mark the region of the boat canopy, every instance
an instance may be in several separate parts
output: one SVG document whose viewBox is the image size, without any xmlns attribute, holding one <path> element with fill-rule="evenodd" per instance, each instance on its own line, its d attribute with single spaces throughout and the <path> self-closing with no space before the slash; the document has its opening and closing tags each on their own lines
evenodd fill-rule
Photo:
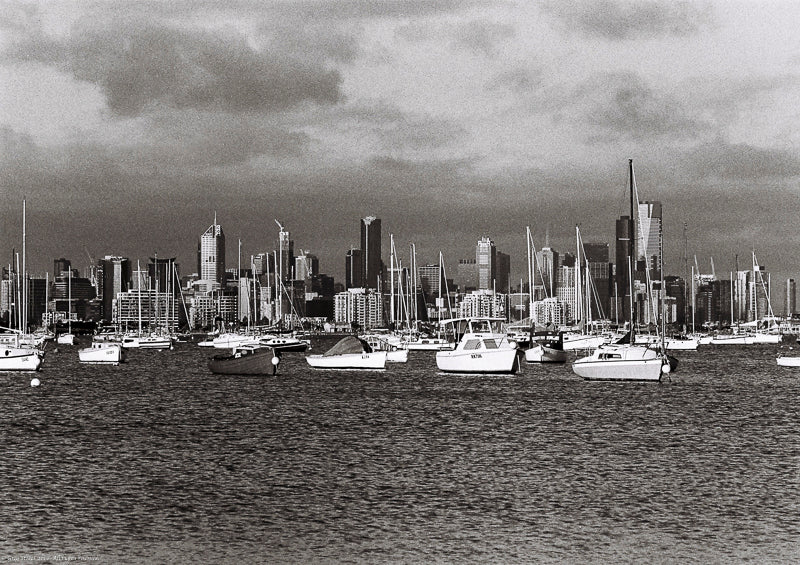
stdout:
<svg viewBox="0 0 800 565">
<path fill-rule="evenodd" d="M 329 356 L 347 354 L 352 354 L 369 353 L 373 351 L 367 342 L 354 336 L 347 336 L 342 339 L 322 355 Z"/>
</svg>

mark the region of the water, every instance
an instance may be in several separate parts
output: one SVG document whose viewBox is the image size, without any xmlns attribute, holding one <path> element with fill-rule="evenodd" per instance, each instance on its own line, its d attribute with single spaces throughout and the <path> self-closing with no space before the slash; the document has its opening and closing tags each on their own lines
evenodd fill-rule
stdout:
<svg viewBox="0 0 800 565">
<path fill-rule="evenodd" d="M 131 351 L 128 363 L 118 367 L 80 366 L 75 347 L 47 354 L 39 388 L 29 387 L 30 374 L 0 374 L 0 482 L 0 560 L 94 559 L 104 563 L 529 563 L 533 562 L 790 563 L 800 559 L 800 370 L 775 366 L 776 346 L 714 347 L 679 353 L 680 370 L 666 383 L 599 383 L 582 381 L 566 366 L 523 365 L 522 373 L 511 376 L 457 376 L 437 374 L 433 352 L 410 352 L 410 361 L 381 372 L 329 372 L 308 370 L 302 354 L 285 354 L 276 377 L 240 377 L 211 375 L 204 363 L 213 352 L 182 343 L 175 351 Z"/>
</svg>

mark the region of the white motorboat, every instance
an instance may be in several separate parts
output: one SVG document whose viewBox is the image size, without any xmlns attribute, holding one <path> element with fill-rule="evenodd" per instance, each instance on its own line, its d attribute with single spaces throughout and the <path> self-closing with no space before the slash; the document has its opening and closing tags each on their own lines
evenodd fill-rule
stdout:
<svg viewBox="0 0 800 565">
<path fill-rule="evenodd" d="M 646 346 L 625 344 L 612 344 L 599 347 L 589 356 L 578 359 L 572 365 L 573 370 L 577 375 L 589 380 L 632 380 L 657 381 L 661 378 L 662 372 L 669 372 L 670 365 L 665 356 Z"/>
<path fill-rule="evenodd" d="M 303 352 L 310 348 L 310 340 L 300 339 L 294 336 L 277 334 L 279 335 L 269 335 L 261 336 L 256 343 L 263 347 L 268 347 L 283 352 Z"/>
<path fill-rule="evenodd" d="M 436 351 L 451 350 L 454 348 L 455 344 L 443 338 L 419 336 L 407 342 L 407 349 L 412 350 Z"/>
<path fill-rule="evenodd" d="M 213 347 L 219 349 L 232 349 L 244 346 L 259 345 L 259 337 L 251 334 L 232 332 L 229 332 L 217 335 L 210 339 L 198 343 L 197 345 L 201 347 Z"/>
<path fill-rule="evenodd" d="M 437 366 L 441 371 L 455 373 L 513 373 L 519 368 L 517 344 L 510 341 L 505 333 L 500 331 L 498 326 L 504 320 L 495 318 L 458 318 L 441 322 L 451 327 L 455 337 L 460 337 L 454 351 L 440 351 L 436 353 Z"/>
<path fill-rule="evenodd" d="M 41 366 L 44 355 L 41 350 L 33 348 L 5 345 L 0 346 L 0 371 L 38 371 Z"/>
<path fill-rule="evenodd" d="M 399 346 L 393 343 L 383 334 L 366 334 L 359 337 L 363 340 L 366 341 L 373 351 L 385 351 L 387 354 L 387 362 L 391 362 L 404 363 L 408 361 L 408 349 Z"/>
<path fill-rule="evenodd" d="M 780 333 L 775 333 L 757 332 L 753 334 L 753 339 L 755 344 L 781 344 L 783 337 Z"/>
<path fill-rule="evenodd" d="M 776 361 L 778 366 L 795 367 L 800 367 L 800 356 L 784 356 L 779 354 Z"/>
<path fill-rule="evenodd" d="M 65 333 L 63 334 L 59 334 L 56 339 L 56 343 L 60 345 L 74 345 L 75 341 L 75 335 L 71 333 Z"/>
<path fill-rule="evenodd" d="M 563 333 L 554 334 L 546 332 L 539 332 L 530 337 L 531 345 L 525 352 L 525 358 L 527 363 L 562 363 L 567 361 L 567 355 L 563 348 Z"/>
<path fill-rule="evenodd" d="M 172 346 L 172 337 L 155 334 L 150 335 L 128 335 L 124 336 L 121 343 L 123 348 L 130 349 L 130 348 L 149 349 L 170 349 Z"/>
<path fill-rule="evenodd" d="M 663 339 L 665 350 L 680 350 L 687 351 L 696 350 L 700 344 L 700 340 L 697 338 L 683 337 L 667 337 Z M 655 346 L 660 345 L 661 341 L 660 337 L 656 335 L 645 334 L 636 336 L 636 345 L 646 345 Z"/>
<path fill-rule="evenodd" d="M 371 347 L 364 341 L 352 336 L 347 336 L 338 342 L 330 349 L 323 354 L 305 356 L 307 362 L 312 368 L 327 369 L 384 369 L 387 361 L 387 351 L 372 351 Z"/>
<path fill-rule="evenodd" d="M 712 337 L 710 343 L 713 345 L 751 345 L 755 343 L 755 337 L 751 334 L 719 334 Z"/>
<path fill-rule="evenodd" d="M 117 365 L 125 361 L 125 352 L 122 346 L 118 343 L 103 341 L 93 341 L 88 347 L 79 349 L 79 362 L 87 364 L 100 364 Z"/>
</svg>

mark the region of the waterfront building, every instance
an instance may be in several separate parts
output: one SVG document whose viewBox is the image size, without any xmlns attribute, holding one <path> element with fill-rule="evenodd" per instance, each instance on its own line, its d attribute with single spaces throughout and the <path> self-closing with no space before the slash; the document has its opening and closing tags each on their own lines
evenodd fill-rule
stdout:
<svg viewBox="0 0 800 565">
<path fill-rule="evenodd" d="M 479 289 L 464 295 L 458 305 L 458 313 L 459 317 L 506 317 L 506 305 L 507 295 L 486 289 Z"/>
<path fill-rule="evenodd" d="M 383 303 L 381 295 L 376 289 L 356 288 L 351 288 L 334 296 L 334 321 L 338 324 L 355 324 L 362 329 L 378 327 L 383 326 Z"/>
<path fill-rule="evenodd" d="M 784 316 L 787 318 L 792 318 L 796 311 L 796 282 L 794 278 L 788 278 L 786 281 L 784 308 Z"/>
<path fill-rule="evenodd" d="M 165 328 L 169 331 L 176 331 L 180 322 L 180 298 L 172 296 L 165 292 L 157 292 L 153 289 L 137 289 L 117 294 L 115 304 L 115 322 L 125 329 L 132 331 L 137 329 L 141 318 L 142 327 L 152 331 L 158 328 Z"/>
<path fill-rule="evenodd" d="M 417 278 L 418 286 L 422 291 L 427 303 L 432 304 L 439 295 L 440 289 L 444 291 L 444 284 L 442 280 L 443 276 L 443 271 L 440 265 L 428 264 L 417 268 Z"/>
<path fill-rule="evenodd" d="M 71 262 L 67 259 L 62 257 L 54 260 L 54 276 L 59 276 L 63 273 L 66 273 L 71 270 Z"/>
<path fill-rule="evenodd" d="M 364 288 L 380 289 L 379 282 L 383 269 L 382 254 L 381 231 L 381 220 L 373 216 L 368 216 L 361 219 L 360 230 L 360 240 L 363 264 L 364 280 Z"/>
<path fill-rule="evenodd" d="M 706 279 L 697 289 L 695 302 L 696 306 L 695 324 L 716 327 L 731 323 L 730 309 L 731 299 L 730 281 L 718 280 L 719 279 L 710 280 Z"/>
<path fill-rule="evenodd" d="M 531 316 L 534 322 L 538 326 L 557 328 L 566 325 L 568 320 L 568 312 L 567 305 L 556 297 L 551 297 L 533 302 Z"/>
<path fill-rule="evenodd" d="M 215 215 L 213 224 L 202 234 L 198 247 L 198 271 L 201 280 L 208 281 L 212 281 L 220 286 L 224 286 L 226 282 L 225 251 L 225 237 L 221 226 L 217 224 Z"/>
</svg>

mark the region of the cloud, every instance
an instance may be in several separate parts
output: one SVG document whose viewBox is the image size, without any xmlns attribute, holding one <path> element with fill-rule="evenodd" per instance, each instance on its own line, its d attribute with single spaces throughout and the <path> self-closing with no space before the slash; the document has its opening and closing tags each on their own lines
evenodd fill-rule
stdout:
<svg viewBox="0 0 800 565">
<path fill-rule="evenodd" d="M 50 39 L 43 36 L 18 43 L 8 52 L 9 58 L 55 64 L 72 73 L 76 78 L 99 85 L 104 91 L 110 109 L 119 116 L 135 116 L 162 107 L 240 112 L 264 112 L 286 110 L 306 103 L 333 104 L 342 99 L 341 86 L 342 79 L 338 71 L 326 68 L 320 61 L 302 59 L 272 45 L 263 50 L 254 49 L 243 37 L 233 33 L 182 30 L 151 22 L 118 20 L 105 27 L 84 24 L 75 28 L 68 38 L 61 40 Z"/>
<path fill-rule="evenodd" d="M 567 31 L 583 33 L 588 36 L 617 41 L 633 39 L 648 39 L 667 36 L 684 37 L 698 33 L 711 19 L 710 8 L 704 4 L 692 3 L 686 1 L 664 2 L 653 0 L 579 0 L 572 2 L 565 2 L 558 0 L 548 0 L 541 4 L 544 11 L 557 19 Z"/>
<path fill-rule="evenodd" d="M 796 180 L 800 175 L 800 156 L 793 152 L 776 148 L 760 148 L 746 143 L 732 144 L 719 141 L 703 144 L 694 148 L 686 156 L 686 164 L 694 179 L 702 179 L 710 183 L 716 181 L 724 182 L 726 187 L 751 188 L 757 186 L 763 188 L 769 183 L 785 187 L 785 181 Z"/>
<path fill-rule="evenodd" d="M 497 56 L 498 49 L 498 45 L 507 40 L 514 37 L 516 33 L 515 26 L 493 22 L 474 20 L 461 25 L 454 32 L 455 44 L 458 48 L 465 48 L 475 53 L 482 54 L 490 58 Z"/>
<path fill-rule="evenodd" d="M 695 113 L 691 107 L 667 93 L 656 93 L 635 73 L 604 73 L 593 76 L 575 89 L 572 96 L 572 103 L 582 108 L 581 117 L 584 122 L 598 131 L 589 135 L 589 141 L 601 142 L 623 139 L 638 140 L 656 137 L 667 137 L 675 139 L 693 139 L 708 131 L 711 126 Z"/>
</svg>

